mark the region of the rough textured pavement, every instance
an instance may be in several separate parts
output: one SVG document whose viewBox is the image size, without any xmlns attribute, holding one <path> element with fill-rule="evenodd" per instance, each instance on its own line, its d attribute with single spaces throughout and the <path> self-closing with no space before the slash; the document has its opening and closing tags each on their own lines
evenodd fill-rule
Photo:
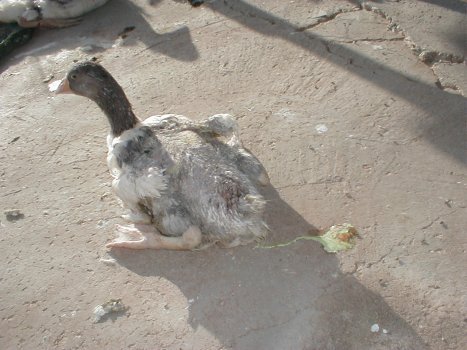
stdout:
<svg viewBox="0 0 467 350">
<path fill-rule="evenodd" d="M 461 0 L 385 1 L 240 0 L 208 1 L 198 9 L 183 1 L 112 0 L 71 29 L 38 31 L 32 41 L 0 64 L 0 181 L 1 210 L 0 343 L 2 349 L 372 349 L 462 349 L 467 343 L 466 226 L 467 222 L 466 131 L 467 72 L 465 64 L 466 2 Z M 95 104 L 75 96 L 52 96 L 45 81 L 61 78 L 74 61 L 95 57 L 120 81 L 140 118 L 159 113 L 178 113 L 198 119 L 217 113 L 231 113 L 237 118 L 245 144 L 262 160 L 270 175 L 273 186 L 267 189 L 269 234 L 266 244 L 286 241 L 338 223 L 351 222 L 361 232 L 355 249 L 335 255 L 326 254 L 317 243 L 308 241 L 277 249 L 256 249 L 252 246 L 191 252 L 106 250 L 103 245 L 113 237 L 113 224 L 122 223 L 120 206 L 112 194 L 105 161 L 107 121 Z M 128 309 L 94 324 L 92 308 L 112 298 L 120 298 Z M 8 209 L 19 209 L 24 216 L 6 218 Z M 370 332 L 376 323 L 380 331 Z"/>
</svg>

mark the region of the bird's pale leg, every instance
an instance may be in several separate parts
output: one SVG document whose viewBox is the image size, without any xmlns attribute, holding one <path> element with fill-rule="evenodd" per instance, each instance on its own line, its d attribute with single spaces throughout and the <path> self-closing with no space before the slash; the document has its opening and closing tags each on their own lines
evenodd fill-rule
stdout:
<svg viewBox="0 0 467 350">
<path fill-rule="evenodd" d="M 186 232 L 180 237 L 169 237 L 161 235 L 152 225 L 141 225 L 137 224 L 130 226 L 125 226 L 117 225 L 117 231 L 118 237 L 112 242 L 106 245 L 106 247 L 113 248 L 146 249 L 188 250 L 190 250 L 201 244 L 201 232 L 197 226 L 190 226 Z"/>
</svg>

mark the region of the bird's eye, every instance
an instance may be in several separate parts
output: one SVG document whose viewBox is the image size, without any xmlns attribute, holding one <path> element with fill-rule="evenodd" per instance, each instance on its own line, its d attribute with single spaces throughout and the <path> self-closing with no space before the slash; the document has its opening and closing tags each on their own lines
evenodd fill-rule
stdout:
<svg viewBox="0 0 467 350">
<path fill-rule="evenodd" d="M 69 77 L 72 79 L 76 79 L 77 78 L 76 74 L 73 74 Z"/>
</svg>

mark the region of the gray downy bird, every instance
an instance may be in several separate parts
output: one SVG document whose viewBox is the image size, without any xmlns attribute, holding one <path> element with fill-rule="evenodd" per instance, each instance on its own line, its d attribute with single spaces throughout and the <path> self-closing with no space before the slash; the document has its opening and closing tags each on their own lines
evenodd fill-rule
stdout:
<svg viewBox="0 0 467 350">
<path fill-rule="evenodd" d="M 133 224 L 125 226 L 117 225 L 117 238 L 106 246 L 139 249 L 165 249 L 184 250 L 201 249 L 216 243 L 224 247 L 233 247 L 259 240 L 267 234 L 268 229 L 264 221 L 265 201 L 258 188 L 269 183 L 268 175 L 259 160 L 243 147 L 239 139 L 236 121 L 228 114 L 218 114 L 201 121 L 194 121 L 183 116 L 173 114 L 152 116 L 143 121 L 136 117 L 128 100 L 119 84 L 101 65 L 91 62 L 83 62 L 75 65 L 61 82 L 56 93 L 72 93 L 89 98 L 98 104 L 107 117 L 110 125 L 110 132 L 107 139 L 108 149 L 108 165 L 113 178 L 113 188 L 127 212 L 123 217 Z"/>
</svg>

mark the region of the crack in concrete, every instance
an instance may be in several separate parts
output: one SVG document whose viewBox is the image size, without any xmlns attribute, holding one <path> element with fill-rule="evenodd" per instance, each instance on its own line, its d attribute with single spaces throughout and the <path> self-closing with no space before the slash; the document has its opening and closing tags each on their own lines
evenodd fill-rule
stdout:
<svg viewBox="0 0 467 350">
<path fill-rule="evenodd" d="M 390 250 L 386 253 L 381 256 L 378 260 L 371 262 L 366 263 L 366 268 L 371 268 L 372 266 L 380 263 L 388 256 L 393 252 L 394 246 L 391 246 Z"/>
<path fill-rule="evenodd" d="M 282 326 L 288 323 L 294 319 L 297 315 L 297 313 L 296 312 L 293 316 L 288 319 L 287 320 L 272 324 L 273 325 L 267 325 L 250 328 L 244 333 L 240 335 L 239 335 L 237 339 L 239 339 L 243 338 L 247 336 L 251 333 L 254 332 L 263 331 L 268 329 L 277 327 Z"/>
<path fill-rule="evenodd" d="M 408 41 L 411 45 L 411 50 L 418 56 L 421 61 L 430 66 L 436 63 L 442 62 L 457 63 L 463 63 L 465 58 L 463 56 L 459 56 L 449 53 L 440 52 L 436 51 L 432 51 L 427 49 L 424 49 L 416 44 L 410 37 L 407 37 Z"/>
<path fill-rule="evenodd" d="M 453 210 L 444 214 L 442 214 L 438 216 L 429 223 L 421 227 L 421 230 L 424 230 L 430 228 L 433 224 L 439 220 L 444 217 L 449 216 L 457 212 L 458 210 L 459 209 L 454 209 L 456 210 Z"/>
<path fill-rule="evenodd" d="M 350 44 L 360 42 L 389 42 L 404 41 L 415 55 L 424 63 L 431 68 L 435 63 L 444 62 L 455 63 L 459 64 L 464 62 L 465 58 L 451 53 L 440 52 L 427 49 L 417 45 L 396 21 L 382 10 L 374 5 L 364 0 L 349 0 L 357 7 L 350 9 L 337 8 L 334 12 L 318 17 L 317 21 L 310 24 L 295 28 L 294 32 L 299 33 L 303 33 L 312 39 L 317 40 L 322 44 L 327 52 L 343 59 L 348 61 L 348 59 L 331 50 L 332 43 L 348 43 Z M 400 33 L 403 37 L 391 38 L 376 38 L 374 39 L 366 38 L 351 40 L 329 40 L 313 38 L 306 34 L 306 30 L 314 28 L 324 23 L 332 21 L 339 15 L 345 13 L 362 11 L 363 10 L 368 11 L 376 14 L 389 21 L 388 30 L 393 32 Z M 241 15 L 260 19 L 272 25 L 278 24 L 274 19 L 261 16 L 242 9 L 237 7 L 228 0 L 222 0 L 225 6 Z M 451 89 L 457 91 L 461 90 L 453 84 L 442 85 L 438 75 L 432 70 L 437 80 L 435 86 L 442 90 Z M 413 82 L 414 81 L 406 76 L 406 79 Z M 353 64 L 351 58 L 349 64 Z"/>
<path fill-rule="evenodd" d="M 403 37 L 398 37 L 396 38 L 367 38 L 348 40 L 338 40 L 337 42 L 344 43 L 348 43 L 367 42 L 390 42 L 399 41 L 403 41 L 406 39 Z"/>
<path fill-rule="evenodd" d="M 388 15 L 382 10 L 369 2 L 360 0 L 358 3 L 361 9 L 372 12 L 386 19 L 390 22 L 388 29 L 395 32 L 400 33 L 404 36 L 404 40 L 408 45 L 409 47 L 414 53 L 421 61 L 431 67 L 434 63 L 442 62 L 459 63 L 464 62 L 465 58 L 464 56 L 459 56 L 451 53 L 441 52 L 434 50 L 427 49 L 420 46 L 416 43 L 414 41 L 394 19 Z"/>
<path fill-rule="evenodd" d="M 361 11 L 363 9 L 356 7 L 358 8 L 350 9 L 346 9 L 338 8 L 335 12 L 317 17 L 312 18 L 317 20 L 317 22 L 307 25 L 299 27 L 294 31 L 297 32 L 302 32 L 315 27 L 322 24 L 333 20 L 339 15 L 345 13 Z"/>
<path fill-rule="evenodd" d="M 277 187 L 277 189 L 281 189 L 281 190 L 293 187 L 309 185 L 331 184 L 342 183 L 344 180 L 344 178 L 340 176 L 334 176 L 327 179 L 320 180 L 313 182 L 308 182 L 298 183 L 287 185 L 281 187 Z M 306 168 L 308 169 L 303 169 L 301 170 L 305 172 L 314 169 L 312 168 Z"/>
<path fill-rule="evenodd" d="M 435 84 L 439 89 L 444 90 L 448 89 L 458 91 L 462 90 L 457 86 L 458 85 L 448 83 L 446 84 L 442 84 L 442 83 L 435 72 L 433 70 L 433 74 L 438 78 Z"/>
</svg>

